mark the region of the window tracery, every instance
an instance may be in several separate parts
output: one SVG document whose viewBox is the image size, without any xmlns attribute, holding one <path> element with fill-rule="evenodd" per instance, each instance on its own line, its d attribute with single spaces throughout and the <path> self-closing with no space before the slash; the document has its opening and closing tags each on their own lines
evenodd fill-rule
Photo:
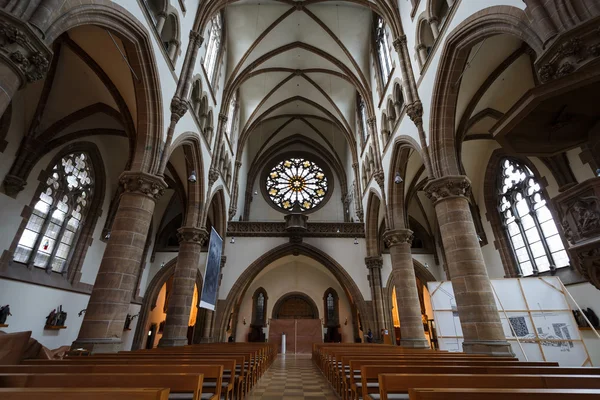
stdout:
<svg viewBox="0 0 600 400">
<path fill-rule="evenodd" d="M 378 64 L 381 76 L 382 86 L 386 84 L 389 78 L 392 68 L 392 64 L 386 31 L 386 27 L 383 19 L 379 16 L 377 16 L 375 22 L 375 41 Z"/>
<path fill-rule="evenodd" d="M 204 68 L 211 84 L 214 84 L 215 73 L 222 45 L 222 17 L 220 13 L 217 13 L 212 20 L 207 47 L 206 54 L 204 61 Z"/>
<path fill-rule="evenodd" d="M 290 210 L 297 205 L 301 211 L 306 211 L 314 208 L 320 204 L 324 199 L 328 191 L 328 179 L 323 169 L 313 161 L 300 157 L 292 157 L 279 162 L 268 173 L 266 181 L 266 190 L 269 197 L 276 206 L 285 210 Z"/>
<path fill-rule="evenodd" d="M 498 178 L 498 209 L 501 215 L 504 230 L 509 238 L 520 273 L 525 276 L 547 271 L 555 267 L 559 268 L 569 265 L 569 259 L 551 213 L 546 203 L 542 189 L 531 170 L 526 166 L 508 158 L 504 158 L 501 162 L 501 167 Z"/>
<path fill-rule="evenodd" d="M 64 272 L 73 247 L 79 234 L 93 194 L 94 184 L 92 177 L 92 167 L 87 154 L 83 152 L 77 152 L 63 156 L 58 163 L 51 168 L 51 172 L 33 207 L 32 213 L 22 233 L 13 257 L 14 261 L 53 271 L 60 273 Z"/>
</svg>

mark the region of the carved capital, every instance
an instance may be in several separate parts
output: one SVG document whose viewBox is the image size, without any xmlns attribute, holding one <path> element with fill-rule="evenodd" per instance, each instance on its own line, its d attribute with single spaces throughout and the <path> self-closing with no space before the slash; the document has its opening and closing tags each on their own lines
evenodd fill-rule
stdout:
<svg viewBox="0 0 600 400">
<path fill-rule="evenodd" d="M 383 235 L 383 239 L 386 244 L 390 248 L 397 245 L 406 244 L 411 245 L 414 236 L 412 231 L 408 229 L 397 229 L 393 230 L 386 230 Z"/>
<path fill-rule="evenodd" d="M 376 119 L 375 117 L 371 117 L 367 119 L 367 123 L 374 131 L 375 129 L 376 123 Z"/>
<path fill-rule="evenodd" d="M 360 208 L 356 210 L 356 215 L 360 222 L 364 222 L 364 213 L 362 209 Z"/>
<path fill-rule="evenodd" d="M 201 246 L 204 245 L 209 236 L 208 232 L 205 228 L 187 227 L 182 227 L 177 230 L 177 236 L 179 240 L 179 244 L 183 242 L 197 244 Z"/>
<path fill-rule="evenodd" d="M 210 168 L 208 175 L 208 186 L 210 187 L 215 183 L 219 176 L 219 172 L 218 170 L 214 168 Z"/>
<path fill-rule="evenodd" d="M 42 79 L 46 74 L 49 68 L 52 52 L 45 44 L 35 33 L 28 24 L 7 13 L 2 13 L 0 16 L 0 57 L 4 59 L 21 78 L 21 86 L 27 82 L 33 82 Z"/>
<path fill-rule="evenodd" d="M 417 125 L 421 125 L 422 123 L 423 112 L 423 108 L 422 104 L 420 100 L 418 100 L 408 105 L 406 111 L 410 119 Z"/>
<path fill-rule="evenodd" d="M 171 113 L 172 113 L 171 117 L 172 121 L 177 122 L 188 110 L 188 102 L 178 96 L 174 96 L 171 101 L 170 108 Z"/>
<path fill-rule="evenodd" d="M 239 169 L 241 167 L 242 163 L 241 161 L 237 160 L 236 160 L 234 164 L 236 169 Z"/>
<path fill-rule="evenodd" d="M 393 45 L 396 51 L 399 52 L 401 51 L 401 47 L 406 45 L 407 41 L 406 35 L 401 35 L 393 41 Z"/>
<path fill-rule="evenodd" d="M 424 190 L 428 198 L 435 204 L 440 201 L 449 198 L 460 197 L 464 197 L 468 199 L 471 193 L 471 182 L 466 176 L 458 175 L 456 176 L 447 176 L 429 181 L 425 186 Z"/>
<path fill-rule="evenodd" d="M 141 194 L 153 199 L 156 200 L 162 196 L 167 185 L 161 177 L 141 172 L 135 172 L 127 171 L 122 173 L 119 179 L 120 183 L 123 185 L 125 192 Z"/>
<path fill-rule="evenodd" d="M 225 125 L 228 119 L 228 118 L 227 114 L 221 113 L 219 113 L 218 118 L 220 122 L 224 125 Z"/>
<path fill-rule="evenodd" d="M 365 257 L 365 264 L 368 269 L 378 268 L 382 269 L 383 261 L 382 257 L 378 256 L 372 256 L 368 257 Z"/>
<path fill-rule="evenodd" d="M 4 190 L 7 195 L 11 197 L 15 197 L 26 187 L 27 181 L 17 176 L 8 174 L 10 175 L 6 175 L 3 184 Z"/>
<path fill-rule="evenodd" d="M 380 170 L 375 171 L 373 175 L 374 180 L 376 181 L 379 186 L 379 187 L 384 188 L 385 176 L 383 169 L 378 169 Z"/>
<path fill-rule="evenodd" d="M 204 39 L 202 35 L 200 33 L 193 30 L 190 30 L 190 35 L 189 33 L 190 40 L 195 46 L 199 48 L 202 44 Z"/>
<path fill-rule="evenodd" d="M 355 170 L 359 168 L 359 163 L 356 162 L 352 164 L 352 168 Z"/>
<path fill-rule="evenodd" d="M 237 207 L 236 207 L 232 205 L 229 208 L 228 214 L 229 220 L 233 219 L 237 211 Z"/>
</svg>

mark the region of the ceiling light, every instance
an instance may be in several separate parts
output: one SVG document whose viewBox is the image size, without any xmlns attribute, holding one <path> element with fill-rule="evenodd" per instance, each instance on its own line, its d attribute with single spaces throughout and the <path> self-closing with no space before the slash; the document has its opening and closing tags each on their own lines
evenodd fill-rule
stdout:
<svg viewBox="0 0 600 400">
<path fill-rule="evenodd" d="M 477 235 L 477 238 L 479 242 L 483 242 L 483 241 L 480 235 Z"/>
<path fill-rule="evenodd" d="M 394 179 L 394 183 L 397 184 L 399 184 L 403 182 L 403 180 L 400 174 L 400 172 L 396 172 Z"/>
<path fill-rule="evenodd" d="M 192 171 L 189 177 L 188 176 L 188 181 L 192 183 L 195 183 L 197 180 L 197 176 L 195 170 L 192 170 Z"/>
<path fill-rule="evenodd" d="M 258 195 L 258 191 L 256 189 L 254 192 L 254 195 Z"/>
<path fill-rule="evenodd" d="M 427 269 L 429 269 L 429 264 L 428 263 L 424 263 L 424 267 Z"/>
<path fill-rule="evenodd" d="M 599 167 L 596 171 L 597 178 L 598 177 L 600 177 L 600 169 Z"/>
<path fill-rule="evenodd" d="M 163 261 L 161 264 L 160 268 L 163 268 L 165 266 L 165 262 Z"/>
<path fill-rule="evenodd" d="M 105 238 L 104 236 L 105 240 L 108 240 L 110 238 L 111 234 L 111 233 L 112 232 L 108 231 L 105 236 Z"/>
</svg>

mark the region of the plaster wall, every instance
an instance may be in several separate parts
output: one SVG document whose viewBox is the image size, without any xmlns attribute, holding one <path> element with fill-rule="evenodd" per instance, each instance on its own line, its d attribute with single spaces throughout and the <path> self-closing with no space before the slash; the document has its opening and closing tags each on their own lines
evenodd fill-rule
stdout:
<svg viewBox="0 0 600 400">
<path fill-rule="evenodd" d="M 246 342 L 250 328 L 250 323 L 252 319 L 252 298 L 256 290 L 261 287 L 265 289 L 268 297 L 267 302 L 266 315 L 269 321 L 272 317 L 274 306 L 279 299 L 292 292 L 301 292 L 310 297 L 316 303 L 319 313 L 319 318 L 324 318 L 324 302 L 323 297 L 327 289 L 331 287 L 336 291 L 339 297 L 339 312 L 340 330 L 343 342 L 353 342 L 352 314 L 349 302 L 342 288 L 335 278 L 326 268 L 311 260 L 300 256 L 297 262 L 294 258 L 289 262 L 274 268 L 267 267 L 252 283 L 244 296 L 238 316 L 236 335 L 236 342 Z M 247 323 L 243 325 L 244 317 Z M 348 324 L 344 325 L 347 318 Z M 267 326 L 267 338 L 269 327 Z"/>
</svg>

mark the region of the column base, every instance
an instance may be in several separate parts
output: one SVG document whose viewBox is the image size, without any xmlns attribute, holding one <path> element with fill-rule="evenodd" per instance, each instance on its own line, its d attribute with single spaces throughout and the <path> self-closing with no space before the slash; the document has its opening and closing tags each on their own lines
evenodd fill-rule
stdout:
<svg viewBox="0 0 600 400">
<path fill-rule="evenodd" d="M 89 351 L 93 354 L 100 353 L 116 353 L 122 350 L 123 343 L 122 343 L 121 339 L 104 339 L 100 338 L 98 339 L 78 339 L 74 341 L 71 347 L 71 350 L 81 349 L 81 348 L 85 349 Z"/>
<path fill-rule="evenodd" d="M 175 347 L 184 346 L 188 345 L 188 341 L 187 337 L 179 338 L 164 338 L 164 337 L 159 340 L 158 347 Z"/>
<path fill-rule="evenodd" d="M 429 349 L 431 348 L 429 342 L 425 339 L 400 339 L 400 346 L 403 347 L 419 349 Z"/>
<path fill-rule="evenodd" d="M 510 344 L 506 341 L 463 341 L 463 352 L 470 354 L 483 354 L 492 356 L 505 357 L 514 357 L 515 355 Z"/>
</svg>

